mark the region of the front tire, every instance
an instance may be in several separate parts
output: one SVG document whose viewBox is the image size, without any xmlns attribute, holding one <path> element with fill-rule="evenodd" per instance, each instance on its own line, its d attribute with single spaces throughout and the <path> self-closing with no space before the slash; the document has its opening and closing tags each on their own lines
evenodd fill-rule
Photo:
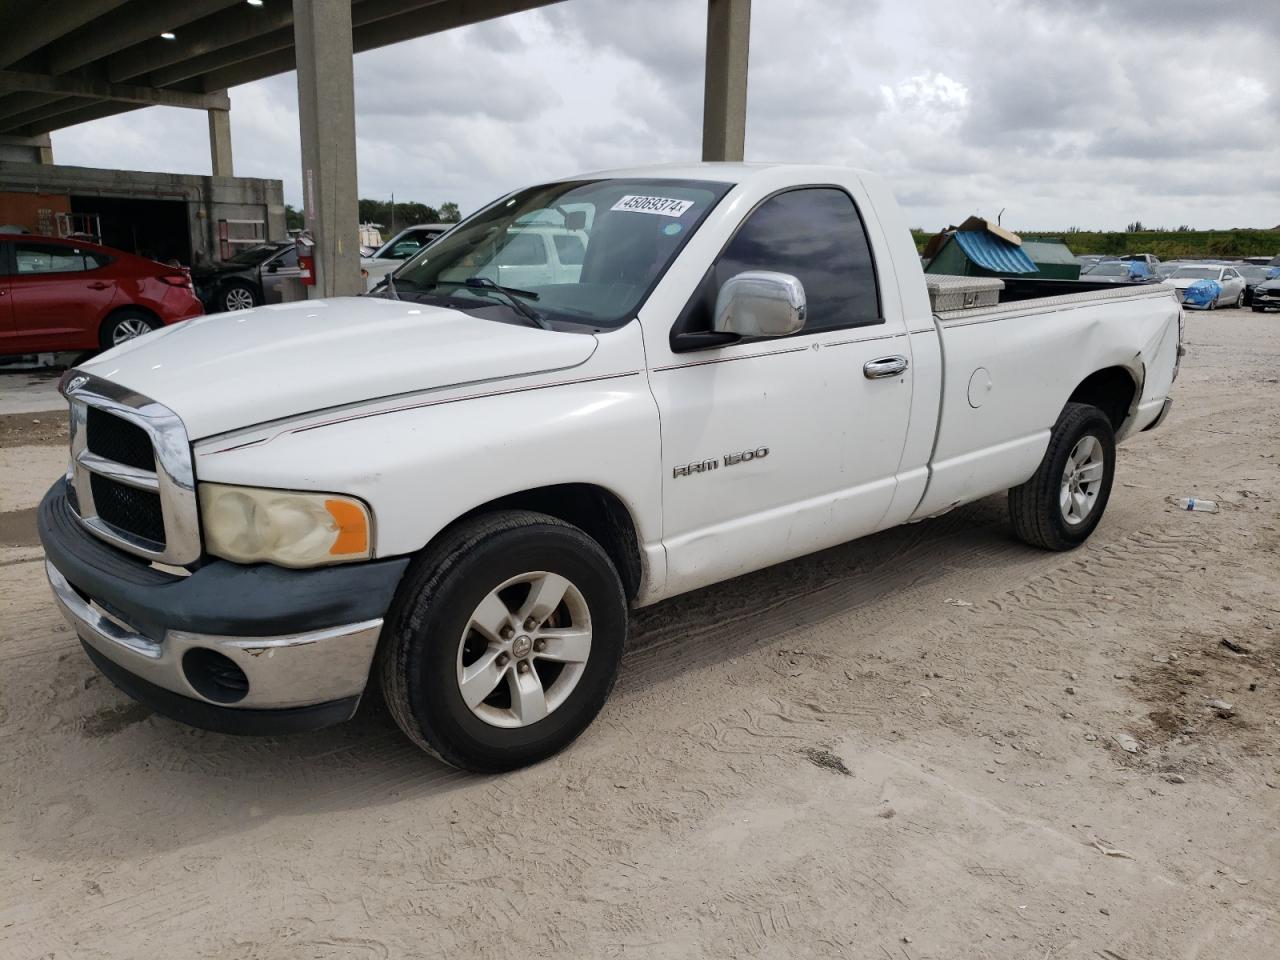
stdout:
<svg viewBox="0 0 1280 960">
<path fill-rule="evenodd" d="M 397 723 L 411 740 L 446 763 L 475 772 L 499 772 L 535 763 L 563 749 L 585 730 L 601 709 L 615 681 L 627 633 L 627 603 L 618 573 L 600 545 L 579 529 L 550 516 L 524 511 L 501 511 L 461 523 L 425 551 L 407 572 L 386 620 L 377 669 L 385 701 Z"/>
<path fill-rule="evenodd" d="M 1245 303 L 1245 296 L 1242 291 L 1235 300 L 1234 305 L 1235 309 L 1240 309 L 1244 307 Z"/>
<path fill-rule="evenodd" d="M 122 309 L 112 314 L 102 323 L 99 340 L 103 349 L 108 349 L 156 330 L 162 325 L 159 320 L 150 314 L 138 309 Z"/>
<path fill-rule="evenodd" d="M 1016 535 L 1030 545 L 1057 551 L 1072 549 L 1087 540 L 1100 521 L 1108 501 L 1114 478 L 1116 451 L 1113 427 L 1105 414 L 1093 405 L 1070 402 L 1065 407 L 1054 428 L 1041 465 L 1031 479 L 1009 491 L 1010 514 Z"/>
</svg>

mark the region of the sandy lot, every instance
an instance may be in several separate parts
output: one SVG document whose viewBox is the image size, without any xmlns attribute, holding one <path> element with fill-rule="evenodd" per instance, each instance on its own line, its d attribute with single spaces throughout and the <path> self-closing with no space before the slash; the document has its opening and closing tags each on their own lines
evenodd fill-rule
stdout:
<svg viewBox="0 0 1280 960">
<path fill-rule="evenodd" d="M 48 600 L 28 514 L 40 487 L 29 473 L 61 469 L 54 449 L 12 445 L 0 466 L 8 524 L 0 571 L 0 958 L 25 958 L 842 957 L 882 960 L 1275 959 L 1280 943 L 1280 316 L 1221 311 L 1190 317 L 1188 356 L 1169 422 L 1123 447 L 1113 502 L 1093 541 L 1070 555 L 1041 554 L 1011 539 L 1001 497 L 639 612 L 619 689 L 592 731 L 558 759 L 510 776 L 482 778 L 447 770 L 411 748 L 377 707 L 343 728 L 292 738 L 247 740 L 202 733 L 150 715 L 97 676 Z M 1177 512 L 1168 501 L 1182 495 L 1216 497 L 1224 507 L 1217 515 Z M 1117 734 L 1137 739 L 1137 753 L 1122 750 Z"/>
</svg>

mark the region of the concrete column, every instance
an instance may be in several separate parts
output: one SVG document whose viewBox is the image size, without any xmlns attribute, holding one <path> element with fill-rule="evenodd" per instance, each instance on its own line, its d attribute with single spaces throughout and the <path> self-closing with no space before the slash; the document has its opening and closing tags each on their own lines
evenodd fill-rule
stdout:
<svg viewBox="0 0 1280 960">
<path fill-rule="evenodd" d="M 702 159 L 706 161 L 740 161 L 744 159 L 750 16 L 750 0 L 708 0 Z"/>
<path fill-rule="evenodd" d="M 212 175 L 216 177 L 227 177 L 234 176 L 230 118 L 228 109 L 208 109 L 209 140 L 212 164 Z"/>
<path fill-rule="evenodd" d="M 54 165 L 52 142 L 51 144 L 51 135 L 47 133 L 33 139 L 37 140 L 36 147 L 37 163 L 44 165 Z"/>
<path fill-rule="evenodd" d="M 315 285 L 309 288 L 312 297 L 356 295 L 364 291 L 359 271 L 358 214 L 351 0 L 293 0 L 302 155 L 302 179 L 305 227 L 315 241 Z"/>
</svg>

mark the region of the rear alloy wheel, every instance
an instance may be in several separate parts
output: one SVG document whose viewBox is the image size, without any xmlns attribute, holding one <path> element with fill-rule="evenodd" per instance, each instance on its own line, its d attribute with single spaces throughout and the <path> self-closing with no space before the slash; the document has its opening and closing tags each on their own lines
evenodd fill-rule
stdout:
<svg viewBox="0 0 1280 960">
<path fill-rule="evenodd" d="M 1047 450 L 1037 472 L 1025 483 L 1009 491 L 1010 514 L 1017 537 L 1030 544 L 1052 550 L 1066 550 L 1078 546 L 1088 538 L 1099 523 L 1108 501 L 1114 477 L 1115 461 L 1115 443 L 1113 427 L 1105 414 L 1095 406 L 1073 402 L 1067 404 L 1052 432 Z"/>
<path fill-rule="evenodd" d="M 583 531 L 547 515 L 513 509 L 466 520 L 426 549 L 407 571 L 385 623 L 377 667 L 384 698 L 396 722 L 415 743 L 450 764 L 478 772 L 498 772 L 538 762 L 566 746 L 588 726 L 604 704 L 616 677 L 628 625 L 626 598 L 617 572 L 604 549 Z"/>
<path fill-rule="evenodd" d="M 100 333 L 100 344 L 105 349 L 109 349 L 158 329 L 161 325 L 157 319 L 139 310 L 121 310 L 111 315 L 104 323 Z"/>
<path fill-rule="evenodd" d="M 1245 295 L 1242 291 L 1237 297 L 1234 304 L 1235 308 L 1240 309 L 1244 307 L 1245 303 Z"/>
<path fill-rule="evenodd" d="M 257 305 L 257 298 L 254 290 L 248 284 L 236 282 L 224 287 L 219 296 L 220 304 L 224 311 L 236 311 L 250 309 Z"/>
</svg>

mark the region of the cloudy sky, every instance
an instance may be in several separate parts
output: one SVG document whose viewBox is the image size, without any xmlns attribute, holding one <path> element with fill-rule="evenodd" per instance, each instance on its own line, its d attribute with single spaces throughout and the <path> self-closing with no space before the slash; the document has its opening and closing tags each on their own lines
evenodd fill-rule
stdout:
<svg viewBox="0 0 1280 960">
<path fill-rule="evenodd" d="M 977 211 L 1019 229 L 1119 229 L 1135 218 L 1152 225 L 1218 228 L 1280 224 L 1280 0 L 753 0 L 746 159 L 843 163 L 875 170 L 889 179 L 912 224 L 933 229 Z M 458 202 L 465 213 L 516 186 L 585 170 L 699 158 L 706 3 L 700 0 L 568 0 L 559 5 L 358 55 L 355 62 L 360 196 Z M 206 117 L 190 110 L 152 108 L 56 132 L 53 149 L 58 163 L 208 174 Z M 283 179 L 287 201 L 300 206 L 295 76 L 287 74 L 231 90 L 236 174 Z"/>
</svg>

